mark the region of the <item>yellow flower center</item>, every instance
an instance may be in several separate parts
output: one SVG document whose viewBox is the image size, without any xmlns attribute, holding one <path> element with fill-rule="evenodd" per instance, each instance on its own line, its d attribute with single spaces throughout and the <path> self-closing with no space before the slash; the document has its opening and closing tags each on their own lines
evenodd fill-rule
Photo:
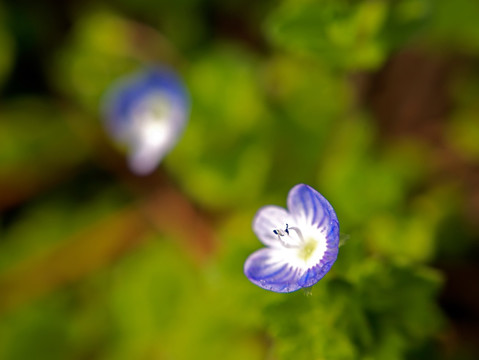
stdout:
<svg viewBox="0 0 479 360">
<path fill-rule="evenodd" d="M 308 239 L 299 251 L 298 256 L 305 261 L 307 261 L 312 255 L 317 246 L 317 241 L 313 239 Z"/>
</svg>

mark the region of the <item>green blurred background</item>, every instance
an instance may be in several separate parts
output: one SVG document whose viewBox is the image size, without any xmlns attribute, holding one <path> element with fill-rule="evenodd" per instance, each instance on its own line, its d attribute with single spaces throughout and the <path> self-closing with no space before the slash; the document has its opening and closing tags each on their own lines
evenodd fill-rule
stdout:
<svg viewBox="0 0 479 360">
<path fill-rule="evenodd" d="M 479 359 L 479 26 L 479 3 L 475 0 L 303 0 L 263 1 L 179 0 L 175 1 L 121 0 L 87 1 L 78 0 L 0 1 L 0 359 L 181 359 Z M 241 269 L 248 254 L 262 246 L 251 231 L 251 221 L 258 207 L 269 203 L 284 206 L 289 188 L 300 182 L 313 186 L 327 198 L 337 211 L 344 243 L 333 268 L 311 293 L 274 294 L 248 282 Z M 137 178 L 128 171 L 123 151 L 113 145 L 103 129 L 99 111 L 103 94 L 116 79 L 151 63 L 165 64 L 177 70 L 189 88 L 192 104 L 191 118 L 182 138 L 153 175 Z"/>
</svg>

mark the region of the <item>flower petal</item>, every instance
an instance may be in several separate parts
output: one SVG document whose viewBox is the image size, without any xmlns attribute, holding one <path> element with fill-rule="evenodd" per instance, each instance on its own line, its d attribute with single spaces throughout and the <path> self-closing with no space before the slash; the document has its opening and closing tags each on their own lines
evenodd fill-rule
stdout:
<svg viewBox="0 0 479 360">
<path fill-rule="evenodd" d="M 286 255 L 282 249 L 264 248 L 255 252 L 249 256 L 244 265 L 244 273 L 251 282 L 264 289 L 276 292 L 291 292 L 299 289 L 298 280 L 302 275 L 301 269 L 292 267 L 288 264 Z"/>
<path fill-rule="evenodd" d="M 273 233 L 273 230 L 278 229 L 284 229 L 287 223 L 291 223 L 291 216 L 285 209 L 278 206 L 271 205 L 269 206 L 265 206 L 259 209 L 256 214 L 252 224 L 253 230 L 262 243 L 268 246 L 275 247 L 282 247 L 282 245 L 278 238 L 278 236 Z"/>
<path fill-rule="evenodd" d="M 127 150 L 129 154 L 129 165 L 131 170 L 138 175 L 145 175 L 153 171 L 164 157 L 174 146 L 182 132 L 187 120 L 189 108 L 189 101 L 186 90 L 180 80 L 173 72 L 161 67 L 150 67 L 143 70 L 131 76 L 126 77 L 114 84 L 105 97 L 104 106 L 105 125 L 108 132 L 114 140 Z"/>
<path fill-rule="evenodd" d="M 256 285 L 264 289 L 276 292 L 283 293 L 292 292 L 304 287 L 308 287 L 313 285 L 321 279 L 330 269 L 336 258 L 335 256 L 327 261 L 324 257 L 314 266 L 310 268 L 305 268 L 297 264 L 293 265 L 296 261 L 291 261 L 291 257 L 294 253 L 286 249 L 263 248 L 250 255 L 246 261 L 244 267 L 244 272 L 248 279 Z"/>
<path fill-rule="evenodd" d="M 172 72 L 164 68 L 159 67 L 157 68 L 153 67 L 124 78 L 116 83 L 108 93 L 105 98 L 104 110 L 107 121 L 107 126 L 108 130 L 114 137 L 122 139 L 126 130 L 128 133 L 131 123 L 131 113 L 137 103 L 153 92 L 160 91 L 168 96 L 169 101 L 173 107 L 183 114 L 177 118 L 177 122 L 182 125 L 186 121 L 186 117 L 188 112 L 188 96 L 179 78 Z"/>
<path fill-rule="evenodd" d="M 135 174 L 140 175 L 146 175 L 154 171 L 157 166 L 169 150 L 169 144 L 165 144 L 151 145 L 140 144 L 137 148 L 131 151 L 128 157 L 128 163 L 130 168 Z"/>
<path fill-rule="evenodd" d="M 298 184 L 291 189 L 289 193 L 287 202 L 289 211 L 301 227 L 302 226 L 312 226 L 319 229 L 326 227 L 330 227 L 334 222 L 338 224 L 338 221 L 334 210 L 330 204 L 319 192 L 307 185 L 303 184 Z"/>
</svg>

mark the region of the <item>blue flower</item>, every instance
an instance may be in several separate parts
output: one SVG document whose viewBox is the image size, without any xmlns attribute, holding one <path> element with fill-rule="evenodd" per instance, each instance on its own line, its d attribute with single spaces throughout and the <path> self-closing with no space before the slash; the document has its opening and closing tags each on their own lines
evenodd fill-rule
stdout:
<svg viewBox="0 0 479 360">
<path fill-rule="evenodd" d="M 105 115 L 106 129 L 116 142 L 126 147 L 128 154 L 129 167 L 135 173 L 141 175 L 151 173 L 176 143 L 183 130 L 186 123 L 189 111 L 189 103 L 186 91 L 181 82 L 174 73 L 163 68 L 148 68 L 138 73 L 122 80 L 113 87 L 106 97 Z"/>
<path fill-rule="evenodd" d="M 244 265 L 244 272 L 250 281 L 264 289 L 281 293 L 292 292 L 305 287 L 310 287 L 319 281 L 331 268 L 337 257 L 339 242 L 339 223 L 334 210 L 330 204 L 319 192 L 305 184 L 298 184 L 289 191 L 287 202 L 288 210 L 280 207 L 271 205 L 260 208 L 255 217 L 252 224 L 255 234 L 266 247 L 255 252 L 249 256 Z"/>
</svg>

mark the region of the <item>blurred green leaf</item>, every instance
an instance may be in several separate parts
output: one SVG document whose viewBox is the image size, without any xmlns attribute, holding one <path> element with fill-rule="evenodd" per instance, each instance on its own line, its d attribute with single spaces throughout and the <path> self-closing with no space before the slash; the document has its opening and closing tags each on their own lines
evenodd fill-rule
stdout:
<svg viewBox="0 0 479 360">
<path fill-rule="evenodd" d="M 460 156 L 470 161 L 475 162 L 479 161 L 479 127 L 477 119 L 479 114 L 479 107 L 477 103 L 477 98 L 479 95 L 479 90 L 478 81 L 479 75 L 475 67 L 469 66 L 465 66 L 458 74 L 452 87 L 453 98 L 455 106 L 449 119 L 445 129 L 445 136 Z"/>
<path fill-rule="evenodd" d="M 166 162 L 167 167 L 173 172 L 189 195 L 206 206 L 215 208 L 241 205 L 259 195 L 268 173 L 270 154 L 268 130 L 271 125 L 271 116 L 263 103 L 256 72 L 254 68 L 255 60 L 247 54 L 240 52 L 229 52 L 222 50 L 211 51 L 209 56 L 196 60 L 187 78 L 193 104 L 190 122 L 183 137 Z"/>
<path fill-rule="evenodd" d="M 315 1 L 305 0 L 303 1 L 284 1 L 269 18 L 266 27 L 269 38 L 275 43 L 295 52 L 313 55 L 321 59 L 333 67 L 352 69 L 373 69 L 379 67 L 384 61 L 391 50 L 411 39 L 426 24 L 430 10 L 429 0 L 404 0 L 393 2 L 377 0 L 356 1 L 342 0 L 327 0 Z"/>
<path fill-rule="evenodd" d="M 52 171 L 77 164 L 85 158 L 87 151 L 84 144 L 78 139 L 69 122 L 68 114 L 47 99 L 35 98 L 21 98 L 4 103 L 0 112 L 2 119 L 0 126 L 0 174 L 6 175 L 14 171 L 22 171 L 24 176 L 39 176 L 47 170 Z M 71 151 L 63 151 L 67 148 Z"/>
<path fill-rule="evenodd" d="M 431 28 L 430 32 L 432 37 L 441 42 L 453 47 L 460 51 L 471 52 L 477 54 L 478 50 L 479 31 L 476 20 L 479 13 L 479 3 L 474 0 L 459 0 L 452 2 L 445 0 L 439 0 L 434 3 Z"/>
<path fill-rule="evenodd" d="M 374 143 L 375 131 L 368 119 L 361 117 L 357 119 L 349 119 L 339 124 L 333 131 L 334 135 L 328 140 L 329 149 L 318 174 L 320 187 L 335 207 L 342 220 L 350 226 L 365 222 L 375 214 L 398 207 L 402 204 L 409 188 L 420 180 L 427 172 L 422 156 L 426 156 L 420 145 L 412 143 L 397 144 L 384 151 L 379 151 Z"/>
<path fill-rule="evenodd" d="M 51 68 L 51 75 L 54 83 L 58 88 L 92 113 L 97 114 L 100 109 L 101 100 L 105 92 L 117 78 L 134 70 L 141 64 L 139 56 L 135 55 L 131 42 L 134 30 L 131 23 L 119 16 L 105 10 L 92 11 L 86 15 L 79 18 L 67 44 L 54 60 L 57 66 Z"/>
</svg>

